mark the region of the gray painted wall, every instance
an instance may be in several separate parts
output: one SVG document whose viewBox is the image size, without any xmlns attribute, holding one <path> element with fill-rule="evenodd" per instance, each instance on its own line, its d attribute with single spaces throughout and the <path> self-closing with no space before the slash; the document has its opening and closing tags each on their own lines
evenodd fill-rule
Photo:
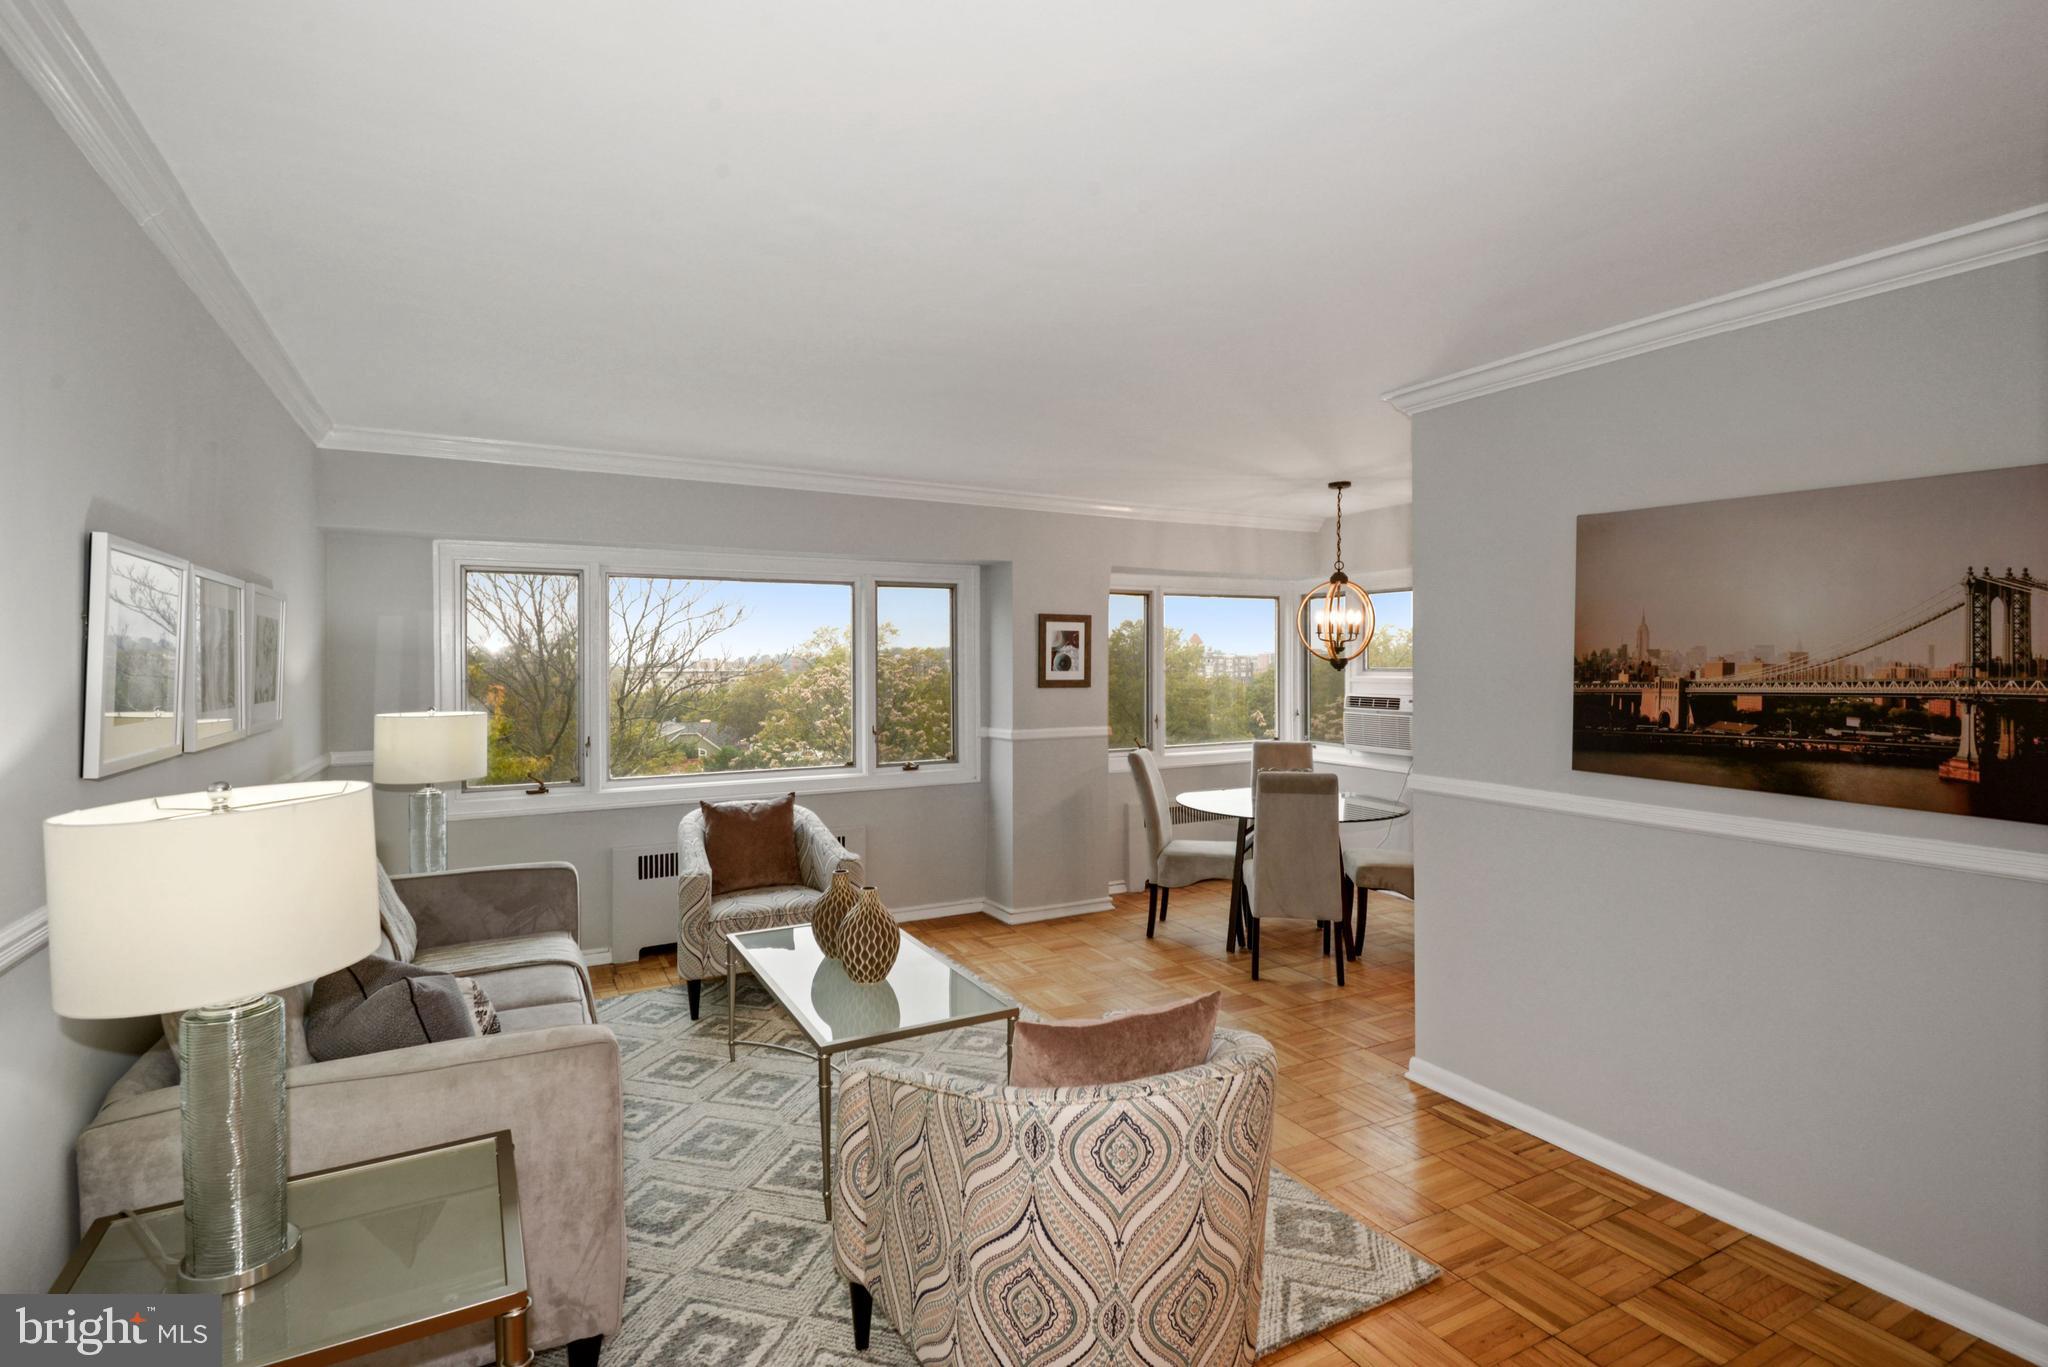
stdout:
<svg viewBox="0 0 2048 1367">
<path fill-rule="evenodd" d="M 12 719 L 0 749 L 0 925 L 37 910 L 44 898 L 40 821 L 64 810 L 199 788 L 219 777 L 241 785 L 274 780 L 321 753 L 322 564 L 314 528 L 310 445 L 9 63 L 0 62 L 0 203 L 7 205 L 0 262 L 0 412 L 7 416 L 0 456 L 0 533 L 15 584 L 0 600 L 0 637 L 10 644 L 11 666 L 0 673 L 0 714 Z M 107 530 L 278 588 L 288 599 L 286 727 L 229 746 L 90 783 L 79 779 L 87 532 Z M 40 952 L 0 976 L 0 1172 L 0 1290 L 43 1291 L 76 1240 L 72 1140 L 154 1023 L 62 1021 L 50 1011 L 47 958 Z"/>
<path fill-rule="evenodd" d="M 1417 816 L 1419 1057 L 2029 1317 L 2048 1322 L 2048 886 L 1429 795 Z M 1652 353 L 1420 415 L 1415 425 L 1418 603 L 1455 630 L 1432 632 L 1419 662 L 1418 772 L 1666 805 L 2032 850 L 2048 849 L 2042 827 L 1572 772 L 1567 687 L 1573 633 L 1576 514 L 2039 462 L 2048 451 L 2048 259 L 2039 256 Z"/>
<path fill-rule="evenodd" d="M 1318 576 L 1319 534 L 1193 526 L 328 451 L 318 456 L 319 520 L 327 528 L 329 749 L 344 752 L 368 750 L 376 711 L 428 705 L 433 694 L 431 543 L 437 538 L 524 540 L 911 559 L 982 565 L 986 725 L 1023 729 L 1102 725 L 1107 692 L 1100 668 L 1090 690 L 1037 688 L 1034 639 L 1038 612 L 1091 612 L 1099 641 L 1112 571 L 1150 569 L 1238 576 Z M 1101 738 L 985 742 L 983 779 L 978 785 L 818 796 L 805 800 L 836 826 L 864 826 L 871 871 L 891 906 L 908 908 L 986 898 L 1024 910 L 1099 898 L 1126 871 Z M 576 863 L 583 881 L 585 946 L 610 943 L 610 850 L 620 845 L 667 842 L 689 804 L 637 810 L 452 822 L 449 856 L 459 864 L 556 857 Z M 403 795 L 380 797 L 379 837 L 388 861 L 405 862 Z"/>
</svg>

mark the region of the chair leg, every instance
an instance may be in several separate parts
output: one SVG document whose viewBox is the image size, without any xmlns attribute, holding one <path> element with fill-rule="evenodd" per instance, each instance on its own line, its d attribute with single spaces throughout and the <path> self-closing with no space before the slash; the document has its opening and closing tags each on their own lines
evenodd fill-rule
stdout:
<svg viewBox="0 0 2048 1367">
<path fill-rule="evenodd" d="M 849 1283 L 855 1347 L 857 1351 L 866 1351 L 869 1345 L 873 1302 L 871 1293 L 865 1285 L 855 1282 Z"/>
<path fill-rule="evenodd" d="M 1358 959 L 1361 953 L 1365 933 L 1368 907 L 1368 891 L 1360 887 L 1356 894 L 1355 928 L 1353 932 L 1351 956 L 1354 960 Z"/>
<path fill-rule="evenodd" d="M 1148 916 L 1146 937 L 1153 938 L 1158 911 L 1159 895 L 1159 890 L 1156 884 L 1148 881 L 1146 885 L 1148 896 Z"/>
<path fill-rule="evenodd" d="M 604 1336 L 597 1335 L 571 1341 L 566 1345 L 567 1357 L 570 1367 L 596 1367 L 600 1359 Z"/>
<path fill-rule="evenodd" d="M 1341 920 L 1337 923 L 1338 933 L 1338 942 L 1336 952 L 1334 956 L 1336 968 L 1336 979 L 1338 987 L 1344 987 L 1346 979 L 1345 965 L 1351 949 L 1349 924 L 1347 920 Z"/>
<path fill-rule="evenodd" d="M 1331 924 L 1328 920 L 1318 922 L 1322 941 L 1321 952 L 1323 956 L 1327 957 L 1331 955 L 1332 947 Z"/>
<path fill-rule="evenodd" d="M 1170 900 L 1170 887 L 1160 886 L 1159 893 L 1158 920 L 1162 923 L 1167 919 Z"/>
<path fill-rule="evenodd" d="M 687 988 L 690 1016 L 692 1020 L 697 1020 L 699 1016 L 701 991 L 701 979 L 692 979 L 687 981 Z"/>
<path fill-rule="evenodd" d="M 1258 917 L 1248 914 L 1246 918 L 1247 922 L 1247 934 L 1251 956 L 1251 978 L 1256 982 L 1259 978 L 1260 943 L 1260 922 Z"/>
</svg>

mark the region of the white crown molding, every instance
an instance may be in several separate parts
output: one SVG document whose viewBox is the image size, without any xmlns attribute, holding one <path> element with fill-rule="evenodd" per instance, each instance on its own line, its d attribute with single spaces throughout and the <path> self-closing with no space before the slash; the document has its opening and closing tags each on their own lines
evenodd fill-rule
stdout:
<svg viewBox="0 0 2048 1367">
<path fill-rule="evenodd" d="M 2048 1362 L 2048 1326 L 1790 1215 L 1715 1184 L 1417 1057 L 1411 1059 L 1406 1076 L 1413 1082 L 1473 1108 L 1810 1260 L 2033 1361 Z"/>
<path fill-rule="evenodd" d="M 746 459 L 667 455 L 339 425 L 317 442 L 325 450 L 460 460 L 538 468 L 726 484 L 1129 520 L 1296 531 L 1319 531 L 1321 517 L 1113 504 L 1072 496 L 817 470 Z"/>
<path fill-rule="evenodd" d="M 1409 777 L 1409 791 L 1568 814 L 1596 819 L 1936 868 L 1949 871 L 2048 884 L 2048 853 L 1900 835 L 1623 800 L 1418 773 Z"/>
<path fill-rule="evenodd" d="M 1820 267 L 1539 348 L 1445 376 L 1391 390 L 1381 397 L 1400 411 L 1410 415 L 1658 349 L 2048 251 L 2048 205 L 2037 206 Z"/>
<path fill-rule="evenodd" d="M 1014 743 L 1074 739 L 1105 739 L 1111 733 L 1107 725 L 1055 727 L 1023 728 L 981 727 L 979 733 L 983 738 Z"/>
<path fill-rule="evenodd" d="M 178 273 L 308 438 L 318 443 L 331 425 L 325 412 L 183 192 L 163 158 L 116 87 L 61 0 L 0 0 L 0 45 L 37 91 L 98 173 L 173 265 Z"/>
<path fill-rule="evenodd" d="M 45 947 L 48 940 L 48 907 L 40 907 L 0 928 L 0 975 Z"/>
</svg>

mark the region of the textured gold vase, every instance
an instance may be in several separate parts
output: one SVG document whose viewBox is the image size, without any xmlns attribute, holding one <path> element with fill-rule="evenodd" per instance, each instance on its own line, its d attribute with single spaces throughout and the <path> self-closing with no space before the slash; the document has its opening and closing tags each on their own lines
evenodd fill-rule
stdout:
<svg viewBox="0 0 2048 1367">
<path fill-rule="evenodd" d="M 837 927 L 840 956 L 848 978 L 857 983 L 874 983 L 886 978 L 899 952 L 902 932 L 881 901 L 874 886 L 862 888 L 858 902 Z"/>
<path fill-rule="evenodd" d="M 821 895 L 814 909 L 811 922 L 815 938 L 826 956 L 836 959 L 840 954 L 839 929 L 846 915 L 854 909 L 861 893 L 846 871 L 842 868 L 835 871 L 827 891 Z"/>
</svg>

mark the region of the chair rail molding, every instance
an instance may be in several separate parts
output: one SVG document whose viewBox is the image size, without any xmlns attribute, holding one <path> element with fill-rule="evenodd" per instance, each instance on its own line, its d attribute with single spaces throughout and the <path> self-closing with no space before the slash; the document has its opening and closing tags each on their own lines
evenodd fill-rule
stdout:
<svg viewBox="0 0 2048 1367">
<path fill-rule="evenodd" d="M 0 0 L 0 43 L 87 158 L 308 438 L 317 444 L 331 429 L 329 417 L 184 193 L 170 169 L 61 0 Z"/>
<path fill-rule="evenodd" d="M 39 907 L 31 912 L 0 927 L 0 975 L 45 947 L 48 941 L 48 907 Z"/>
<path fill-rule="evenodd" d="M 1849 1276 L 1863 1284 L 2033 1361 L 2048 1362 L 2048 1326 L 1856 1243 L 1690 1173 L 1416 1056 L 1411 1059 L 1405 1076 L 1414 1083 L 1469 1106 L 1736 1227 Z"/>
<path fill-rule="evenodd" d="M 1798 273 L 1386 392 L 1381 398 L 1408 416 L 1666 347 L 2048 251 L 2048 204 L 2043 204 Z"/>
<path fill-rule="evenodd" d="M 1463 778 L 1414 773 L 1407 784 L 1410 792 L 1533 809 L 1597 819 L 1937 868 L 1952 871 L 2048 884 L 2048 853 L 1868 831 L 1510 785 Z"/>
</svg>

